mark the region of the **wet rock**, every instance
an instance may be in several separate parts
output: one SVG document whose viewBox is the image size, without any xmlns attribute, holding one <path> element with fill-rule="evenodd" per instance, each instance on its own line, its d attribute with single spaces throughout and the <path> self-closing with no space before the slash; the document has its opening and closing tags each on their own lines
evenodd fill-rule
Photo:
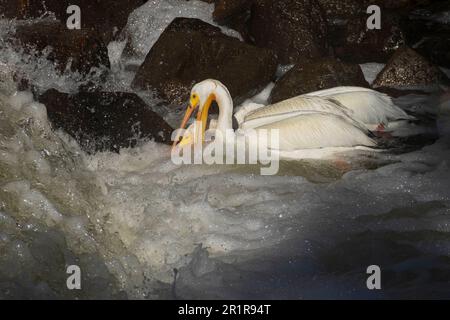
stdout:
<svg viewBox="0 0 450 320">
<path fill-rule="evenodd" d="M 238 15 L 251 7 L 253 0 L 216 0 L 215 3 L 215 9 L 213 13 L 213 17 L 215 21 L 219 22 L 224 21 L 235 15 Z"/>
<path fill-rule="evenodd" d="M 349 19 L 357 18 L 368 17 L 367 8 L 371 5 L 377 5 L 382 9 L 392 9 L 396 10 L 400 9 L 406 12 L 420 5 L 429 3 L 432 0 L 318 0 L 318 1 L 324 9 L 327 20 L 330 24 L 336 24 L 343 23 Z"/>
<path fill-rule="evenodd" d="M 410 13 L 408 22 L 405 26 L 408 39 L 411 45 L 420 41 L 426 36 L 434 36 L 438 34 L 450 34 L 450 28 L 449 18 L 450 14 L 450 1 L 433 1 L 428 5 L 420 6 Z"/>
<path fill-rule="evenodd" d="M 14 19 L 20 19 L 37 18 L 43 16 L 47 12 L 47 8 L 49 9 L 48 11 L 63 11 L 64 1 L 52 0 L 0 0 L 0 15 L 3 15 L 7 18 Z"/>
<path fill-rule="evenodd" d="M 441 70 L 415 51 L 407 47 L 402 47 L 397 51 L 377 77 L 373 84 L 374 87 L 393 87 L 397 88 L 405 87 L 409 88 L 420 87 L 437 87 L 442 83 L 448 83 L 448 79 L 444 73 Z"/>
<path fill-rule="evenodd" d="M 285 64 L 289 64 L 304 60 L 306 58 L 315 58 L 323 56 L 328 53 L 326 37 L 327 33 L 327 27 L 324 15 L 321 7 L 317 1 L 309 0 L 287 0 L 283 1 L 261 0 L 255 0 L 252 8 L 250 22 L 250 34 L 257 46 L 270 48 L 276 51 L 281 63 Z"/>
<path fill-rule="evenodd" d="M 60 70 L 64 70 L 70 65 L 71 71 L 77 71 L 83 74 L 88 74 L 91 70 L 91 68 L 105 66 L 109 69 L 110 65 L 107 48 L 100 38 L 93 32 L 85 30 L 72 30 L 68 31 L 64 26 L 57 22 L 40 22 L 38 23 L 28 24 L 17 27 L 14 38 L 9 40 L 17 45 L 23 46 L 28 51 L 34 49 L 41 52 L 48 48 L 52 51 L 46 57 L 55 63 Z"/>
<path fill-rule="evenodd" d="M 251 8 L 254 0 L 216 0 L 215 3 L 215 9 L 213 13 L 213 17 L 215 21 L 219 24 L 224 25 L 239 32 L 244 40 L 249 43 L 252 42 L 249 30 L 249 22 L 251 15 Z"/>
<path fill-rule="evenodd" d="M 422 55 L 434 63 L 441 66 L 450 67 L 449 53 L 450 45 L 450 21 L 448 17 L 450 16 L 450 1 L 439 1 L 427 6 L 421 6 L 412 11 L 408 18 L 409 19 L 405 25 L 405 32 L 407 37 L 408 45 L 416 50 Z"/>
<path fill-rule="evenodd" d="M 330 25 L 341 24 L 348 20 L 356 17 L 360 17 L 366 13 L 367 8 L 369 4 L 369 0 L 318 0 L 324 11 L 327 21 Z"/>
<path fill-rule="evenodd" d="M 345 61 L 357 63 L 374 62 L 385 63 L 399 47 L 403 46 L 406 42 L 405 35 L 402 29 L 402 17 L 392 12 L 383 11 L 381 18 L 382 22 L 382 26 L 381 30 L 369 30 L 367 27 L 367 21 L 368 15 L 364 15 L 358 18 L 351 19 L 347 24 L 334 28 L 330 33 L 330 41 L 335 51 L 336 56 Z"/>
<path fill-rule="evenodd" d="M 54 127 L 65 131 L 75 139 L 85 151 L 90 153 L 107 150 L 117 152 L 122 148 L 135 146 L 140 139 L 151 139 L 155 141 L 170 144 L 172 129 L 160 116 L 155 113 L 136 95 L 132 93 L 114 92 L 85 92 L 74 95 L 59 92 L 55 89 L 51 89 L 40 96 L 39 101 L 46 105 L 48 117 Z"/>
<path fill-rule="evenodd" d="M 374 0 L 376 1 L 371 1 L 375 4 L 379 5 L 383 8 L 390 9 L 399 9 L 410 10 L 418 6 L 423 5 L 427 5 L 433 2 L 435 0 Z"/>
<path fill-rule="evenodd" d="M 122 0 L 118 1 L 98 0 L 72 0 L 67 2 L 78 5 L 80 7 L 82 14 L 82 28 L 98 32 L 107 44 L 110 41 L 126 26 L 130 13 L 143 4 L 148 0 Z M 65 21 L 67 16 L 66 12 L 65 11 L 57 13 L 57 15 L 61 20 Z"/>
<path fill-rule="evenodd" d="M 369 85 L 365 79 L 361 69 L 359 65 L 344 63 L 338 60 L 330 58 L 325 58 L 309 63 L 302 63 L 298 64 L 281 78 L 276 84 L 272 92 L 271 98 L 271 102 L 274 103 L 303 94 L 324 89 L 332 88 L 338 86 L 357 86 L 368 87 Z"/>
<path fill-rule="evenodd" d="M 415 46 L 414 49 L 433 63 L 439 66 L 450 68 L 450 33 L 446 35 L 441 35 L 426 37 Z"/>
<path fill-rule="evenodd" d="M 276 57 L 270 50 L 258 48 L 244 43 L 234 38 L 229 37 L 221 33 L 220 29 L 197 19 L 177 18 L 166 29 L 152 48 L 136 75 L 132 85 L 135 88 L 142 89 L 155 90 L 158 96 L 167 102 L 174 105 L 185 105 L 192 87 L 195 83 L 210 78 L 218 79 L 226 85 L 236 103 L 252 95 L 272 80 L 276 70 L 277 62 Z"/>
<path fill-rule="evenodd" d="M 377 87 L 376 90 L 377 91 L 384 93 L 388 95 L 393 98 L 397 98 L 408 95 L 412 94 L 417 95 L 427 95 L 430 93 L 429 92 L 421 90 L 407 89 L 399 89 L 388 87 Z"/>
<path fill-rule="evenodd" d="M 43 16 L 47 12 L 53 12 L 57 18 L 65 25 L 70 14 L 67 14 L 67 8 L 71 5 L 79 5 L 81 12 L 81 29 L 88 30 L 98 33 L 107 44 L 112 39 L 114 35 L 124 28 L 127 22 L 129 14 L 135 9 L 146 2 L 146 0 L 122 0 L 118 1 L 96 0 L 4 0 L 0 0 L 0 14 L 2 13 L 8 18 L 15 18 L 19 19 L 36 18 Z"/>
</svg>

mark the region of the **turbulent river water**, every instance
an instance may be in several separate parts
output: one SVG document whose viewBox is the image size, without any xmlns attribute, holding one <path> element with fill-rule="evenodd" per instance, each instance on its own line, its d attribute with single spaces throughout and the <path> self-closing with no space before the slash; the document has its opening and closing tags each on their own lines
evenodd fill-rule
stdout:
<svg viewBox="0 0 450 320">
<path fill-rule="evenodd" d="M 106 152 L 87 156 L 67 134 L 53 131 L 47 118 L 45 106 L 35 102 L 31 93 L 18 91 L 10 71 L 25 73 L 41 92 L 52 87 L 71 93 L 80 83 L 79 75 L 58 72 L 43 58 L 29 56 L 15 48 L 3 46 L 0 54 L 0 298 L 135 298 L 139 299 L 184 298 L 450 298 L 450 99 L 444 95 L 427 96 L 409 95 L 396 100 L 398 105 L 414 113 L 421 120 L 397 132 L 397 137 L 383 138 L 388 151 L 347 159 L 351 166 L 344 169 L 331 162 L 305 161 L 283 162 L 278 176 L 260 176 L 258 168 L 242 166 L 178 166 L 172 163 L 168 147 L 148 142 L 118 154 Z M 160 19 L 162 13 L 210 19 L 212 6 L 195 0 L 193 6 L 177 7 L 178 1 L 149 1 L 148 5 L 135 12 L 128 27 L 144 53 L 171 19 Z M 122 43 L 111 43 L 109 47 L 113 70 L 105 85 L 108 90 L 128 90 L 133 74 L 125 65 L 132 62 L 120 59 Z M 76 264 L 82 269 L 82 291 L 69 291 L 66 286 L 66 266 Z M 374 292 L 366 288 L 367 268 L 371 265 L 381 266 L 383 290 Z M 181 114 L 163 105 L 154 109 L 175 126 Z M 380 70 L 379 65 L 370 64 L 362 66 L 369 80 Z M 1 20 L 2 34 L 9 32 L 16 22 Z M 152 106 L 151 99 L 144 93 L 138 93 Z M 155 27 L 144 29 L 143 25 L 151 23 Z M 147 19 L 139 24 L 140 15 Z"/>
</svg>

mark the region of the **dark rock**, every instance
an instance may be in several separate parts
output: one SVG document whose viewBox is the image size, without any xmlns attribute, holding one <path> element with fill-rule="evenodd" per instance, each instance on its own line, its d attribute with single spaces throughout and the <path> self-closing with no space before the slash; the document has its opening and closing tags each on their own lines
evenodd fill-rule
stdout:
<svg viewBox="0 0 450 320">
<path fill-rule="evenodd" d="M 251 7 L 253 0 L 215 0 L 215 9 L 213 13 L 213 17 L 215 21 L 220 22 L 224 21 L 235 15 L 238 15 Z"/>
<path fill-rule="evenodd" d="M 420 5 L 429 3 L 432 0 L 318 0 L 325 12 L 327 20 L 331 24 L 341 23 L 353 18 L 368 18 L 367 9 L 370 5 L 378 5 L 382 10 L 389 9 L 396 10 L 400 9 L 406 12 Z"/>
<path fill-rule="evenodd" d="M 373 1 L 370 1 L 375 4 L 380 5 L 380 7 L 387 9 L 397 9 L 410 10 L 418 6 L 425 5 L 427 5 L 431 3 L 436 0 L 377 0 Z"/>
<path fill-rule="evenodd" d="M 64 7 L 64 1 L 52 0 L 0 0 L 0 14 L 5 16 L 7 18 L 14 19 L 12 18 L 19 19 L 37 18 L 42 16 L 48 11 L 62 11 Z"/>
<path fill-rule="evenodd" d="M 333 25 L 345 22 L 350 19 L 359 18 L 365 15 L 367 8 L 370 4 L 370 0 L 318 0 L 324 11 L 327 21 L 331 25 Z"/>
<path fill-rule="evenodd" d="M 104 151 L 108 150 L 118 152 L 121 148 L 134 147 L 140 139 L 152 139 L 158 142 L 170 144 L 172 129 L 162 118 L 155 113 L 136 95 L 132 93 L 114 92 L 87 92 L 71 95 L 52 89 L 46 92 L 39 98 L 40 102 L 46 105 L 48 117 L 54 127 L 65 131 L 79 142 L 80 146 L 87 152 Z"/>
<path fill-rule="evenodd" d="M 282 1 L 264 0 L 256 0 L 252 7 L 250 23 L 250 33 L 256 45 L 273 49 L 277 52 L 280 62 L 284 64 L 289 64 L 299 62 L 309 58 L 315 58 L 323 56 L 328 53 L 326 37 L 327 33 L 327 27 L 322 8 L 316 0 L 286 0 Z"/>
<path fill-rule="evenodd" d="M 216 0 L 215 3 L 215 9 L 213 13 L 213 17 L 216 22 L 222 25 L 224 25 L 239 32 L 245 41 L 251 43 L 251 38 L 249 28 L 249 23 L 251 15 L 251 7 L 253 3 L 253 0 Z"/>
<path fill-rule="evenodd" d="M 55 63 L 60 70 L 65 70 L 69 62 L 72 71 L 77 71 L 83 74 L 88 74 L 93 67 L 105 66 L 109 69 L 110 65 L 107 48 L 100 38 L 93 32 L 85 30 L 67 30 L 64 26 L 57 22 L 41 22 L 37 23 L 18 26 L 14 37 L 11 41 L 18 45 L 24 46 L 26 50 L 34 49 L 40 52 L 50 46 L 52 51 L 48 54 L 47 58 Z"/>
<path fill-rule="evenodd" d="M 332 88 L 338 86 L 357 86 L 368 87 L 369 85 L 365 79 L 360 66 L 356 64 L 347 64 L 331 58 L 325 58 L 309 63 L 302 63 L 297 65 L 283 76 L 276 84 L 272 92 L 271 102 L 274 103 L 303 94 L 324 89 Z"/>
<path fill-rule="evenodd" d="M 152 48 L 136 75 L 132 84 L 134 88 L 155 90 L 159 97 L 174 105 L 185 105 L 189 96 L 189 92 L 194 84 L 208 78 L 212 78 L 222 81 L 228 88 L 235 102 L 239 101 L 250 96 L 271 81 L 275 73 L 277 64 L 276 57 L 270 50 L 262 49 L 243 43 L 237 39 L 229 37 L 221 33 L 220 29 L 197 19 L 177 18 L 166 29 Z"/>
<path fill-rule="evenodd" d="M 450 23 L 448 23 L 448 17 L 450 14 L 450 1 L 435 1 L 428 5 L 419 7 L 412 11 L 409 16 L 404 28 L 407 38 L 407 44 L 435 64 L 446 67 L 450 67 L 450 56 L 449 51 L 450 47 Z"/>
<path fill-rule="evenodd" d="M 41 16 L 48 12 L 53 12 L 58 19 L 65 25 L 68 17 L 67 11 L 68 5 L 78 5 L 81 10 L 81 29 L 94 31 L 101 36 L 107 44 L 113 38 L 114 34 L 123 29 L 127 23 L 129 14 L 135 9 L 145 3 L 147 0 L 122 0 L 118 1 L 98 0 L 4 0 L 0 0 L 0 14 L 4 14 L 8 18 L 26 19 L 27 18 L 36 18 Z"/>
<path fill-rule="evenodd" d="M 421 90 L 405 89 L 399 89 L 387 87 L 376 87 L 375 90 L 386 94 L 390 96 L 390 97 L 397 98 L 408 95 L 412 94 L 417 95 L 426 95 L 430 94 L 429 92 Z"/>
<path fill-rule="evenodd" d="M 448 82 L 448 78 L 446 76 L 441 70 L 415 51 L 407 47 L 402 47 L 397 51 L 377 77 L 373 84 L 374 87 L 393 87 L 397 88 L 406 87 L 438 87 L 439 84 Z"/>
<path fill-rule="evenodd" d="M 404 24 L 404 28 L 407 40 L 407 44 L 413 48 L 425 38 L 432 37 L 437 37 L 448 38 L 450 34 L 450 24 L 446 22 L 446 18 L 450 13 L 450 1 L 435 1 L 428 5 L 421 6 L 410 12 L 408 17 L 408 21 Z"/>
<path fill-rule="evenodd" d="M 385 63 L 398 48 L 406 44 L 405 34 L 402 30 L 402 17 L 394 13 L 384 10 L 381 17 L 382 22 L 382 26 L 381 30 L 368 30 L 367 25 L 368 14 L 366 14 L 358 18 L 351 19 L 346 25 L 334 28 L 330 33 L 330 41 L 335 50 L 335 55 L 344 61 L 348 61 L 356 63 L 375 62 Z"/>
<path fill-rule="evenodd" d="M 450 33 L 446 35 L 437 35 L 428 37 L 419 42 L 414 48 L 416 51 L 425 57 L 433 63 L 439 66 L 450 68 Z"/>
</svg>

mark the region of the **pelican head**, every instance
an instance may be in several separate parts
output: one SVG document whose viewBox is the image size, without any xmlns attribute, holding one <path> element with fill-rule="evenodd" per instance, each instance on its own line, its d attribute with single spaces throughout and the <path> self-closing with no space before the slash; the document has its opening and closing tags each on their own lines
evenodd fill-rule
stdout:
<svg viewBox="0 0 450 320">
<path fill-rule="evenodd" d="M 198 109 L 197 118 L 197 122 L 201 122 L 202 124 L 199 128 L 195 128 L 194 133 L 188 132 L 184 135 L 181 141 L 179 143 L 180 135 L 178 135 L 174 142 L 173 147 L 181 147 L 195 143 L 196 141 L 195 137 L 202 137 L 202 142 L 206 127 L 209 110 L 213 101 L 215 101 L 216 97 L 215 93 L 217 88 L 220 84 L 217 80 L 208 79 L 197 84 L 192 88 L 188 106 L 184 117 L 180 126 L 180 129 L 185 129 L 193 113 Z"/>
</svg>

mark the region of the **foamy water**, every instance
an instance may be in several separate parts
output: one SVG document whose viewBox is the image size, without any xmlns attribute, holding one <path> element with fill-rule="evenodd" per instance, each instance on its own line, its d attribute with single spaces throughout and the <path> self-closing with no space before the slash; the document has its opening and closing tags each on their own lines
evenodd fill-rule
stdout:
<svg viewBox="0 0 450 320">
<path fill-rule="evenodd" d="M 122 150 L 120 154 L 106 152 L 87 156 L 67 134 L 52 131 L 46 115 L 45 106 L 35 102 L 30 92 L 18 92 L 8 69 L 28 71 L 41 90 L 51 87 L 73 90 L 78 81 L 72 74 L 52 74 L 53 67 L 32 59 L 23 65 L 24 54 L 9 48 L 0 51 L 1 63 L 18 62 L 2 67 L 0 86 L 0 253 L 0 297 L 68 298 L 293 298 L 396 297 L 447 297 L 450 278 L 450 170 L 449 99 L 442 97 L 407 96 L 396 101 L 398 105 L 426 119 L 407 128 L 408 134 L 437 135 L 437 142 L 430 139 L 409 148 L 402 147 L 377 155 L 369 154 L 357 159 L 342 159 L 349 162 L 343 169 L 342 163 L 310 161 L 282 162 L 279 176 L 260 176 L 258 167 L 234 166 L 176 166 L 171 161 L 169 147 L 149 142 L 133 149 Z M 132 25 L 141 30 L 150 22 L 136 18 L 151 8 L 170 17 L 186 14 L 210 19 L 211 6 L 196 0 L 193 12 L 185 12 L 192 1 L 175 8 L 175 1 L 150 1 L 146 6 L 135 11 Z M 107 83 L 108 89 L 126 88 L 131 74 L 121 68 L 121 45 L 110 45 L 110 56 L 116 59 L 116 68 Z M 365 269 L 372 264 L 381 265 L 386 285 L 381 293 L 367 292 Z M 67 265 L 79 264 L 83 275 L 83 291 L 69 292 L 65 286 Z M 272 85 L 248 102 L 266 104 Z M 157 29 L 143 39 L 143 53 L 162 30 Z M 366 64 L 365 73 L 368 79 L 374 79 L 380 66 Z M 159 110 L 165 118 L 179 119 L 179 115 L 164 108 Z M 122 79 L 115 86 L 113 79 Z"/>
</svg>

